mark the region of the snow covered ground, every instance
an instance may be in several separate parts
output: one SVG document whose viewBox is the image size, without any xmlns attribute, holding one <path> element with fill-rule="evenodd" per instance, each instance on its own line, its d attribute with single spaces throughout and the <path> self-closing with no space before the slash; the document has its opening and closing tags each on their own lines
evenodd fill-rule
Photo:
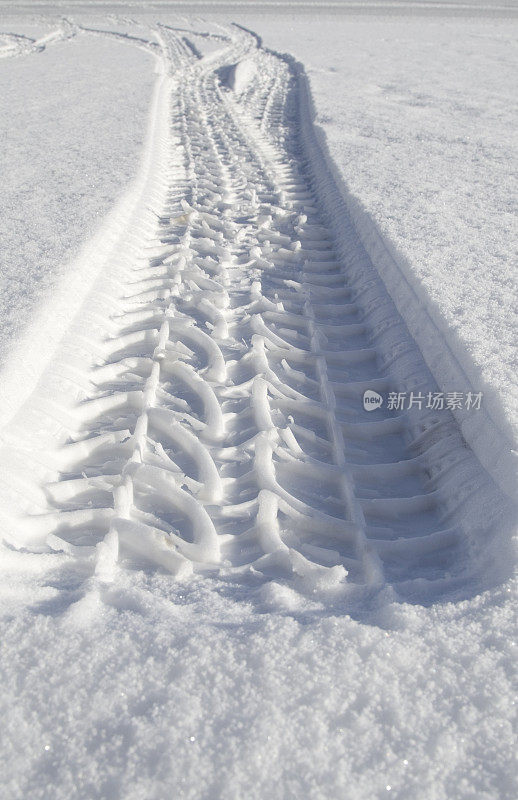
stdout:
<svg viewBox="0 0 518 800">
<path fill-rule="evenodd" d="M 403 151 L 416 154 L 414 127 L 393 106 L 413 105 L 424 39 L 441 44 L 452 74 L 467 52 L 454 46 L 461 23 L 421 17 L 418 27 L 406 20 L 268 17 L 229 13 L 208 20 L 166 13 L 132 21 L 127 17 L 73 18 L 71 38 L 41 52 L 6 57 L 6 73 L 55 52 L 57 69 L 81 51 L 81 82 L 90 69 L 113 70 L 87 97 L 98 122 L 115 113 L 96 146 L 82 152 L 86 171 L 109 171 L 84 200 L 84 209 L 107 208 L 119 193 L 113 190 L 113 130 L 129 125 L 117 153 L 130 178 L 151 71 L 150 51 L 158 68 L 142 162 L 137 177 L 90 242 L 80 213 L 62 229 L 69 241 L 83 241 L 83 255 L 66 268 L 67 250 L 53 257 L 59 279 L 40 269 L 55 320 L 34 305 L 37 258 L 23 274 L 48 347 L 37 344 L 35 327 L 21 331 L 16 370 L 4 371 L 4 425 L 0 450 L 0 515 L 5 543 L 2 548 L 1 746 L 6 765 L 1 796 L 11 798 L 326 798 L 514 798 L 516 594 L 512 581 L 515 508 L 495 479 L 466 445 L 450 412 L 362 410 L 363 389 L 439 391 L 440 377 L 409 335 L 397 289 L 418 280 L 424 309 L 432 296 L 444 320 L 433 342 L 438 355 L 450 348 L 476 363 L 476 337 L 453 344 L 450 296 L 432 280 L 433 269 L 444 283 L 443 261 L 436 261 L 435 232 L 447 219 L 446 211 L 427 217 L 420 193 L 431 189 L 418 169 L 394 171 Z M 347 186 L 396 249 L 406 279 L 399 284 L 368 246 L 373 223 L 350 207 L 311 121 L 304 76 L 296 65 L 268 51 L 289 51 L 307 64 L 318 115 Z M 466 198 L 472 176 L 459 149 L 439 155 L 436 122 L 425 114 L 437 178 L 445 168 Z M 477 86 L 477 103 L 496 114 L 494 29 L 485 25 L 473 64 L 486 63 L 484 90 Z M 435 80 L 419 90 L 442 109 L 448 86 Z M 318 69 L 330 70 L 345 100 L 332 102 Z M 130 75 L 137 85 L 132 113 L 117 100 Z M 498 260 L 491 262 L 493 292 L 508 303 Z M 446 140 L 457 137 L 462 115 L 442 117 Z M 478 252 L 487 254 L 486 218 L 479 209 Z M 396 93 L 374 89 L 391 66 Z M 384 199 L 392 178 L 397 214 L 392 221 Z M 463 286 L 477 315 L 471 271 L 465 270 Z M 500 169 L 497 162 L 478 179 L 488 188 Z M 54 172 L 53 196 L 73 197 L 60 188 L 64 173 Z M 463 264 L 468 231 L 459 224 L 458 250 Z M 398 36 L 407 44 L 401 58 L 387 55 Z M 49 135 L 50 162 L 57 171 L 56 137 Z M 345 30 L 349 39 L 346 61 L 337 57 Z M 26 164 L 43 164 L 40 152 L 27 150 Z M 507 35 L 501 30 L 504 69 L 508 69 Z M 505 228 L 496 229 L 504 264 Z M 77 23 L 109 33 L 79 32 Z M 262 43 L 232 19 L 264 36 Z M 415 232 L 425 225 L 427 249 Z M 12 308 L 27 301 L 13 292 Z M 497 371 L 510 362 L 504 349 Z M 498 140 L 496 121 L 486 135 Z"/>
<path fill-rule="evenodd" d="M 144 134 L 153 79 L 153 60 L 143 52 L 112 40 L 93 38 L 79 40 L 70 45 L 60 43 L 39 53 L 3 60 L 0 75 L 0 84 L 3 167 L 2 172 L 2 212 L 1 216 L 2 262 L 0 266 L 3 282 L 1 314 L 2 322 L 1 356 L 4 364 L 12 345 L 43 293 L 49 293 L 61 277 L 66 264 L 76 255 L 82 243 L 93 233 L 136 172 Z M 101 85 L 103 102 L 99 104 L 99 92 Z"/>
<path fill-rule="evenodd" d="M 35 352 L 30 341 L 41 341 L 41 330 L 46 329 L 47 352 L 66 328 L 86 289 L 88 273 L 92 271 L 92 253 L 82 253 L 83 269 L 78 265 L 85 242 L 96 233 L 102 221 L 136 175 L 144 137 L 153 81 L 153 59 L 149 54 L 112 38 L 84 37 L 66 43 L 62 37 L 73 35 L 73 28 L 57 21 L 37 26 L 12 24 L 31 40 L 14 43 L 0 63 L 0 133 L 2 144 L 2 191 L 0 223 L 0 278 L 2 290 L 0 296 L 0 363 L 4 369 L 1 393 L 5 413 L 33 375 L 37 374 L 43 352 Z M 56 294 L 67 297 L 58 303 Z M 13 29 L 10 18 L 7 30 Z"/>
<path fill-rule="evenodd" d="M 242 601 L 203 581 L 179 585 L 162 576 L 126 578 L 84 617 L 66 618 L 50 599 L 2 626 L 2 749 L 5 761 L 5 798 L 146 798 L 160 800 L 171 795 L 182 798 L 346 798 L 368 800 L 373 797 L 424 798 L 513 798 L 515 702 L 511 690 L 515 661 L 512 606 L 504 590 L 468 602 L 427 608 L 393 605 L 355 621 L 340 608 L 309 606 L 280 589 L 258 606 Z M 35 601 L 29 588 L 25 600 Z"/>
</svg>

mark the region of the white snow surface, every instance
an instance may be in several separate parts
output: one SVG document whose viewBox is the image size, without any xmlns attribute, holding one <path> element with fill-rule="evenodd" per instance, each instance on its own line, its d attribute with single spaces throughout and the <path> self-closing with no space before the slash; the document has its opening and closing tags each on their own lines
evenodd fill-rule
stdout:
<svg viewBox="0 0 518 800">
<path fill-rule="evenodd" d="M 245 59 L 232 66 L 228 79 L 228 84 L 232 90 L 238 94 L 242 93 L 254 77 L 256 72 L 255 62 Z"/>
<path fill-rule="evenodd" d="M 491 481 L 481 480 L 472 456 L 458 466 L 459 497 L 465 474 L 481 495 L 460 508 L 472 526 L 473 571 L 465 549 L 429 559 L 427 510 L 407 525 L 403 504 L 395 561 L 381 551 L 383 566 L 413 583 L 414 573 L 405 566 L 405 545 L 418 549 L 413 568 L 427 577 L 433 590 L 411 590 L 408 601 L 368 576 L 377 569 L 371 546 L 359 567 L 345 559 L 350 576 L 359 569 L 359 583 L 348 593 L 341 564 L 325 570 L 296 553 L 299 516 L 294 516 L 289 550 L 276 550 L 278 504 L 289 521 L 294 500 L 274 482 L 272 448 L 290 465 L 296 460 L 299 429 L 273 402 L 280 385 L 308 391 L 302 370 L 312 375 L 309 358 L 279 365 L 272 358 L 287 336 L 300 343 L 306 329 L 295 314 L 278 314 L 279 295 L 289 304 L 289 290 L 270 287 L 260 268 L 273 252 L 287 266 L 301 244 L 288 241 L 329 235 L 299 217 L 295 234 L 289 227 L 291 216 L 265 199 L 266 211 L 254 212 L 257 197 L 245 195 L 247 213 L 263 232 L 250 252 L 249 283 L 232 270 L 226 236 L 234 253 L 248 241 L 247 215 L 224 216 L 258 164 L 281 186 L 278 203 L 285 202 L 300 176 L 288 158 L 277 168 L 270 141 L 282 152 L 284 131 L 274 138 L 285 69 L 228 24 L 234 20 L 261 33 L 266 47 L 294 53 L 307 66 L 317 111 L 338 167 L 352 193 L 408 262 L 406 277 L 422 281 L 427 308 L 432 296 L 444 320 L 459 301 L 460 282 L 440 293 L 444 261 L 420 239 L 446 241 L 444 257 L 453 259 L 452 236 L 466 255 L 468 191 L 472 181 L 483 190 L 500 182 L 499 159 L 461 168 L 463 153 L 453 97 L 445 113 L 446 83 L 424 81 L 423 39 L 447 53 L 448 74 L 457 75 L 466 51 L 453 55 L 455 22 L 353 19 L 222 16 L 212 20 L 166 15 L 161 34 L 185 66 L 171 77 L 157 75 L 146 137 L 144 118 L 150 99 L 151 60 L 135 47 L 89 36 L 3 62 L 28 77 L 40 58 L 53 56 L 58 70 L 81 51 L 81 76 L 106 69 L 103 80 L 83 84 L 92 121 L 109 126 L 85 151 L 70 95 L 47 114 L 48 152 L 26 145 L 23 165 L 53 171 L 49 188 L 57 198 L 66 181 L 71 215 L 62 229 L 66 242 L 81 242 L 122 191 L 128 189 L 76 262 L 67 262 L 71 249 L 54 250 L 44 269 L 23 273 L 27 288 L 13 296 L 12 307 L 34 310 L 38 276 L 66 328 L 71 312 L 66 300 L 68 280 L 88 280 L 73 324 L 52 353 L 41 352 L 51 365 L 23 407 L 6 397 L 3 407 L 15 416 L 0 445 L 1 504 L 5 537 L 0 578 L 0 746 L 3 754 L 2 799 L 125 800 L 273 798 L 368 800 L 393 796 L 407 800 L 498 800 L 517 796 L 515 760 L 516 588 L 509 575 L 513 557 L 506 532 L 475 520 L 503 498 Z M 232 491 L 232 473 L 217 460 L 224 417 L 213 398 L 239 417 L 243 396 L 228 400 L 256 362 L 261 366 L 250 391 L 252 426 L 258 427 L 251 478 L 236 469 L 236 515 L 258 482 L 263 491 L 249 543 L 265 550 L 249 573 L 195 565 L 216 555 L 212 524 L 222 525 L 221 477 Z M 143 513 L 132 530 L 131 519 L 144 487 L 155 504 L 168 497 L 199 521 L 198 536 L 168 548 Z M 494 294 L 509 303 L 499 265 L 505 262 L 503 225 L 488 228 L 487 209 L 475 203 L 479 231 L 469 258 L 488 257 Z M 237 99 L 195 80 L 233 42 L 222 68 L 257 60 Z M 166 393 L 155 377 L 166 370 L 186 385 L 198 419 L 157 407 Z M 183 484 L 172 481 L 179 468 L 157 471 L 167 443 L 153 430 L 166 420 L 176 445 L 190 453 Z M 451 196 L 431 220 L 420 197 L 438 191 L 446 174 L 464 199 L 458 224 L 446 223 L 455 205 Z M 425 110 L 433 172 L 420 167 L 413 125 L 420 101 L 441 115 L 441 125 Z M 494 95 L 495 81 L 488 74 L 472 88 L 481 115 L 502 113 L 502 130 L 509 131 L 507 111 Z M 494 27 L 462 20 L 477 38 L 472 62 L 496 65 Z M 121 456 L 127 459 L 112 495 L 118 518 L 105 535 L 104 495 Z M 465 349 L 476 364 L 476 337 L 469 341 L 465 318 L 461 314 L 462 348 L 452 344 L 452 317 L 441 331 L 458 356 Z M 57 133 L 64 125 L 71 147 L 81 148 L 81 170 L 64 165 Z M 219 157 L 236 120 L 243 127 L 231 171 Z M 180 282 L 167 268 L 177 263 L 178 236 L 194 261 Z M 315 493 L 336 494 L 332 466 L 323 475 L 307 473 Z M 465 270 L 462 290 L 484 326 L 490 318 L 475 302 L 473 271 Z M 129 21 L 96 18 L 95 27 L 145 35 Z M 100 428 L 108 437 L 106 469 L 91 457 Z M 116 448 L 132 413 L 136 418 L 129 456 Z M 317 334 L 310 343 L 320 365 L 322 392 L 331 392 Z M 34 515 L 37 525 L 16 528 L 12 506 Z M 382 32 L 405 41 L 397 65 Z M 139 353 L 156 364 L 140 390 Z M 158 292 L 172 302 L 172 313 L 156 322 Z M 441 503 L 447 499 L 451 471 L 433 485 Z M 156 239 L 156 209 L 166 209 L 164 240 Z M 147 303 L 128 313 L 123 300 L 139 292 Z M 500 26 L 501 61 L 507 70 L 509 38 Z M 416 90 L 407 60 L 420 67 L 423 87 Z M 463 448 L 446 422 L 452 456 Z M 147 138 L 136 185 L 135 151 Z M 58 239 L 62 217 L 54 213 L 48 227 Z M 9 247 L 16 255 L 26 244 L 21 231 Z M 314 332 L 315 312 L 305 307 L 305 326 Z M 250 445 L 246 441 L 236 453 L 246 467 Z M 208 154 L 209 179 L 195 178 Z M 189 173 L 183 155 L 188 141 L 193 143 Z M 511 323 L 493 312 L 504 337 Z M 325 530 L 334 522 L 323 515 L 313 527 Z M 84 360 L 91 347 L 100 375 Z M 262 128 L 246 112 L 247 101 L 262 120 Z M 494 235 L 503 258 L 490 259 Z M 79 172 L 101 173 L 92 186 Z M 127 171 L 114 174 L 115 152 Z M 255 337 L 251 362 L 246 347 L 251 331 Z M 115 149 L 113 134 L 129 125 Z M 327 275 L 317 263 L 311 281 Z M 121 93 L 135 105 L 119 109 Z M 496 121 L 486 135 L 496 145 Z M 126 73 L 137 87 L 124 91 Z M 15 151 L 8 169 L 20 169 Z M 151 463 L 145 435 L 155 446 Z M 496 370 L 507 368 L 505 349 Z M 203 355 L 203 370 L 189 366 Z M 56 395 L 66 413 L 56 416 Z M 342 290 L 333 275 L 336 303 Z M 388 191 L 398 212 L 389 213 Z M 501 137 L 499 157 L 510 142 Z M 288 409 L 298 422 L 296 401 Z"/>
<path fill-rule="evenodd" d="M 0 60 L 0 134 L 2 145 L 2 186 L 0 222 L 0 279 L 2 287 L 0 298 L 0 365 L 20 356 L 14 352 L 20 339 L 34 321 L 35 316 L 45 312 L 54 290 L 77 268 L 72 262 L 137 172 L 143 142 L 153 80 L 153 59 L 146 53 L 115 40 L 84 36 L 71 43 L 58 42 L 42 51 Z M 18 30 L 16 22 L 9 18 L 0 28 Z M 60 30 L 57 22 L 50 30 Z"/>
<path fill-rule="evenodd" d="M 369 800 L 374 797 L 511 799 L 517 791 L 513 776 L 515 703 L 511 689 L 516 653 L 515 622 L 507 590 L 481 596 L 470 602 L 427 608 L 388 605 L 354 620 L 342 610 L 303 600 L 277 582 L 266 586 L 258 604 L 226 595 L 223 587 L 202 581 L 181 585 L 164 578 L 127 577 L 100 602 L 92 597 L 92 607 L 62 616 L 56 588 L 35 591 L 35 580 L 43 567 L 37 555 L 32 565 L 18 558 L 7 562 L 12 583 L 21 588 L 29 610 L 3 622 L 1 663 L 4 772 L 4 798 L 76 798 L 142 800 L 221 798 L 293 798 Z"/>
</svg>

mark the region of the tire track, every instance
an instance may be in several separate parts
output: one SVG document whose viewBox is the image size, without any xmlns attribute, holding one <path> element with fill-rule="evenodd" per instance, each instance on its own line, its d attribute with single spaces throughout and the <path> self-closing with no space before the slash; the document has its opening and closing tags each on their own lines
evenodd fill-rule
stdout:
<svg viewBox="0 0 518 800">
<path fill-rule="evenodd" d="M 274 578 L 307 593 L 392 586 L 400 597 L 423 601 L 452 591 L 463 582 L 469 543 L 462 527 L 462 509 L 472 492 L 484 490 L 484 477 L 448 413 L 399 414 L 382 408 L 366 416 L 360 401 L 365 390 L 434 390 L 433 382 L 391 301 L 353 246 L 344 259 L 326 217 L 300 123 L 300 88 L 290 63 L 263 49 L 258 39 L 237 25 L 221 39 L 223 48 L 201 59 L 179 31 L 162 25 L 154 33 L 168 68 L 155 144 L 155 173 L 144 195 L 145 212 L 132 230 L 120 263 L 112 264 L 86 307 L 45 387 L 36 392 L 7 436 L 13 467 L 5 481 L 13 505 L 23 494 L 22 517 L 10 515 L 10 546 L 67 552 L 95 587 L 114 580 L 120 567 L 159 567 L 184 578 L 194 571 L 253 587 Z M 51 451 L 33 448 L 31 476 L 26 475 L 16 446 L 31 415 L 61 445 Z M 248 79 L 242 91 L 232 92 L 225 82 L 245 60 Z M 449 477 L 457 470 L 454 495 Z"/>
<path fill-rule="evenodd" d="M 49 46 L 74 38 L 80 30 L 77 25 L 66 18 L 62 18 L 58 28 L 37 39 L 26 35 L 8 32 L 0 32 L 0 39 L 3 39 L 9 43 L 0 47 L 0 59 L 43 52 Z"/>
</svg>

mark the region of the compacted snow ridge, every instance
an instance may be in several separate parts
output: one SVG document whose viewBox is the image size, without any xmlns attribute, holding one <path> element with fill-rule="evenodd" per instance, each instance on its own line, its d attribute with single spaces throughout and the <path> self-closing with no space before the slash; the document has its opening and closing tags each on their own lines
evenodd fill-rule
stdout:
<svg viewBox="0 0 518 800">
<path fill-rule="evenodd" d="M 137 35 L 134 31 L 138 26 L 128 21 L 128 25 L 132 32 L 119 29 L 103 29 L 91 24 L 85 25 L 66 16 L 61 16 L 57 27 L 53 28 L 43 35 L 37 36 L 31 36 L 27 34 L 15 33 L 0 30 L 0 58 L 6 58 L 14 56 L 20 56 L 44 51 L 48 46 L 74 38 L 84 33 L 117 39 L 142 48 L 156 54 L 160 52 L 157 42 L 152 38 Z"/>
<path fill-rule="evenodd" d="M 34 391 L 4 432 L 2 451 L 2 522 L 10 546 L 28 553 L 67 553 L 77 565 L 85 595 L 115 581 L 121 568 L 159 567 L 185 580 L 192 572 L 253 588 L 275 579 L 304 594 L 384 591 L 388 596 L 426 604 L 473 586 L 473 575 L 484 566 L 508 556 L 488 536 L 509 506 L 462 438 L 449 411 L 363 411 L 364 390 L 431 392 L 437 388 L 416 346 L 345 215 L 338 227 L 325 209 L 336 190 L 322 163 L 313 133 L 300 72 L 289 60 L 264 49 L 258 38 L 236 25 L 217 35 L 205 55 L 182 30 L 160 24 L 154 34 L 157 44 L 142 39 L 136 42 L 154 50 L 164 66 L 157 86 L 142 194 L 120 228 L 119 242 Z"/>
<path fill-rule="evenodd" d="M 26 55 L 30 53 L 41 52 L 49 46 L 73 37 L 77 31 L 75 24 L 63 17 L 58 27 L 42 35 L 32 36 L 20 33 L 0 31 L 0 59 L 15 56 Z"/>
<path fill-rule="evenodd" d="M 116 39 L 83 33 L 37 54 L 2 61 L 0 69 L 0 139 L 2 143 L 2 189 L 0 223 L 0 365 L 0 419 L 3 426 L 30 393 L 50 356 L 64 335 L 101 270 L 112 245 L 119 249 L 118 234 L 140 194 L 142 153 L 156 73 L 153 68 L 160 63 L 153 54 Z"/>
</svg>

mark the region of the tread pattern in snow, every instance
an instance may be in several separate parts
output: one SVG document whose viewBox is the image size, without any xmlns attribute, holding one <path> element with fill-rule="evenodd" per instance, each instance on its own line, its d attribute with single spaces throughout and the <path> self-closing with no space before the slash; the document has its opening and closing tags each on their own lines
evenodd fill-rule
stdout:
<svg viewBox="0 0 518 800">
<path fill-rule="evenodd" d="M 366 414 L 360 404 L 364 389 L 396 390 L 403 370 L 412 389 L 431 379 L 380 283 L 366 278 L 353 248 L 345 266 L 325 217 L 301 143 L 298 84 L 289 63 L 262 49 L 255 38 L 236 26 L 221 48 L 203 58 L 179 32 L 162 25 L 156 36 L 170 65 L 168 129 L 157 144 L 164 171 L 148 191 L 155 219 L 135 234 L 130 256 L 110 278 L 92 306 L 89 329 L 74 335 L 74 354 L 84 366 L 82 374 L 64 364 L 56 368 L 62 386 L 81 385 L 81 402 L 72 406 L 58 400 L 38 410 L 55 422 L 64 444 L 47 458 L 42 494 L 18 528 L 17 545 L 66 551 L 92 564 L 98 579 L 110 580 L 118 563 L 140 566 L 152 563 L 182 576 L 198 570 L 228 580 L 256 584 L 271 579 L 290 581 L 310 591 L 341 585 L 380 587 L 390 583 L 401 596 L 411 598 L 452 586 L 458 578 L 467 544 L 455 518 L 458 508 L 479 485 L 472 458 L 449 415 L 424 412 L 417 419 L 383 409 Z M 445 474 L 454 467 L 463 478 L 455 497 L 444 494 Z M 256 66 L 243 70 L 238 92 L 229 90 L 228 71 L 245 62 Z"/>
</svg>

